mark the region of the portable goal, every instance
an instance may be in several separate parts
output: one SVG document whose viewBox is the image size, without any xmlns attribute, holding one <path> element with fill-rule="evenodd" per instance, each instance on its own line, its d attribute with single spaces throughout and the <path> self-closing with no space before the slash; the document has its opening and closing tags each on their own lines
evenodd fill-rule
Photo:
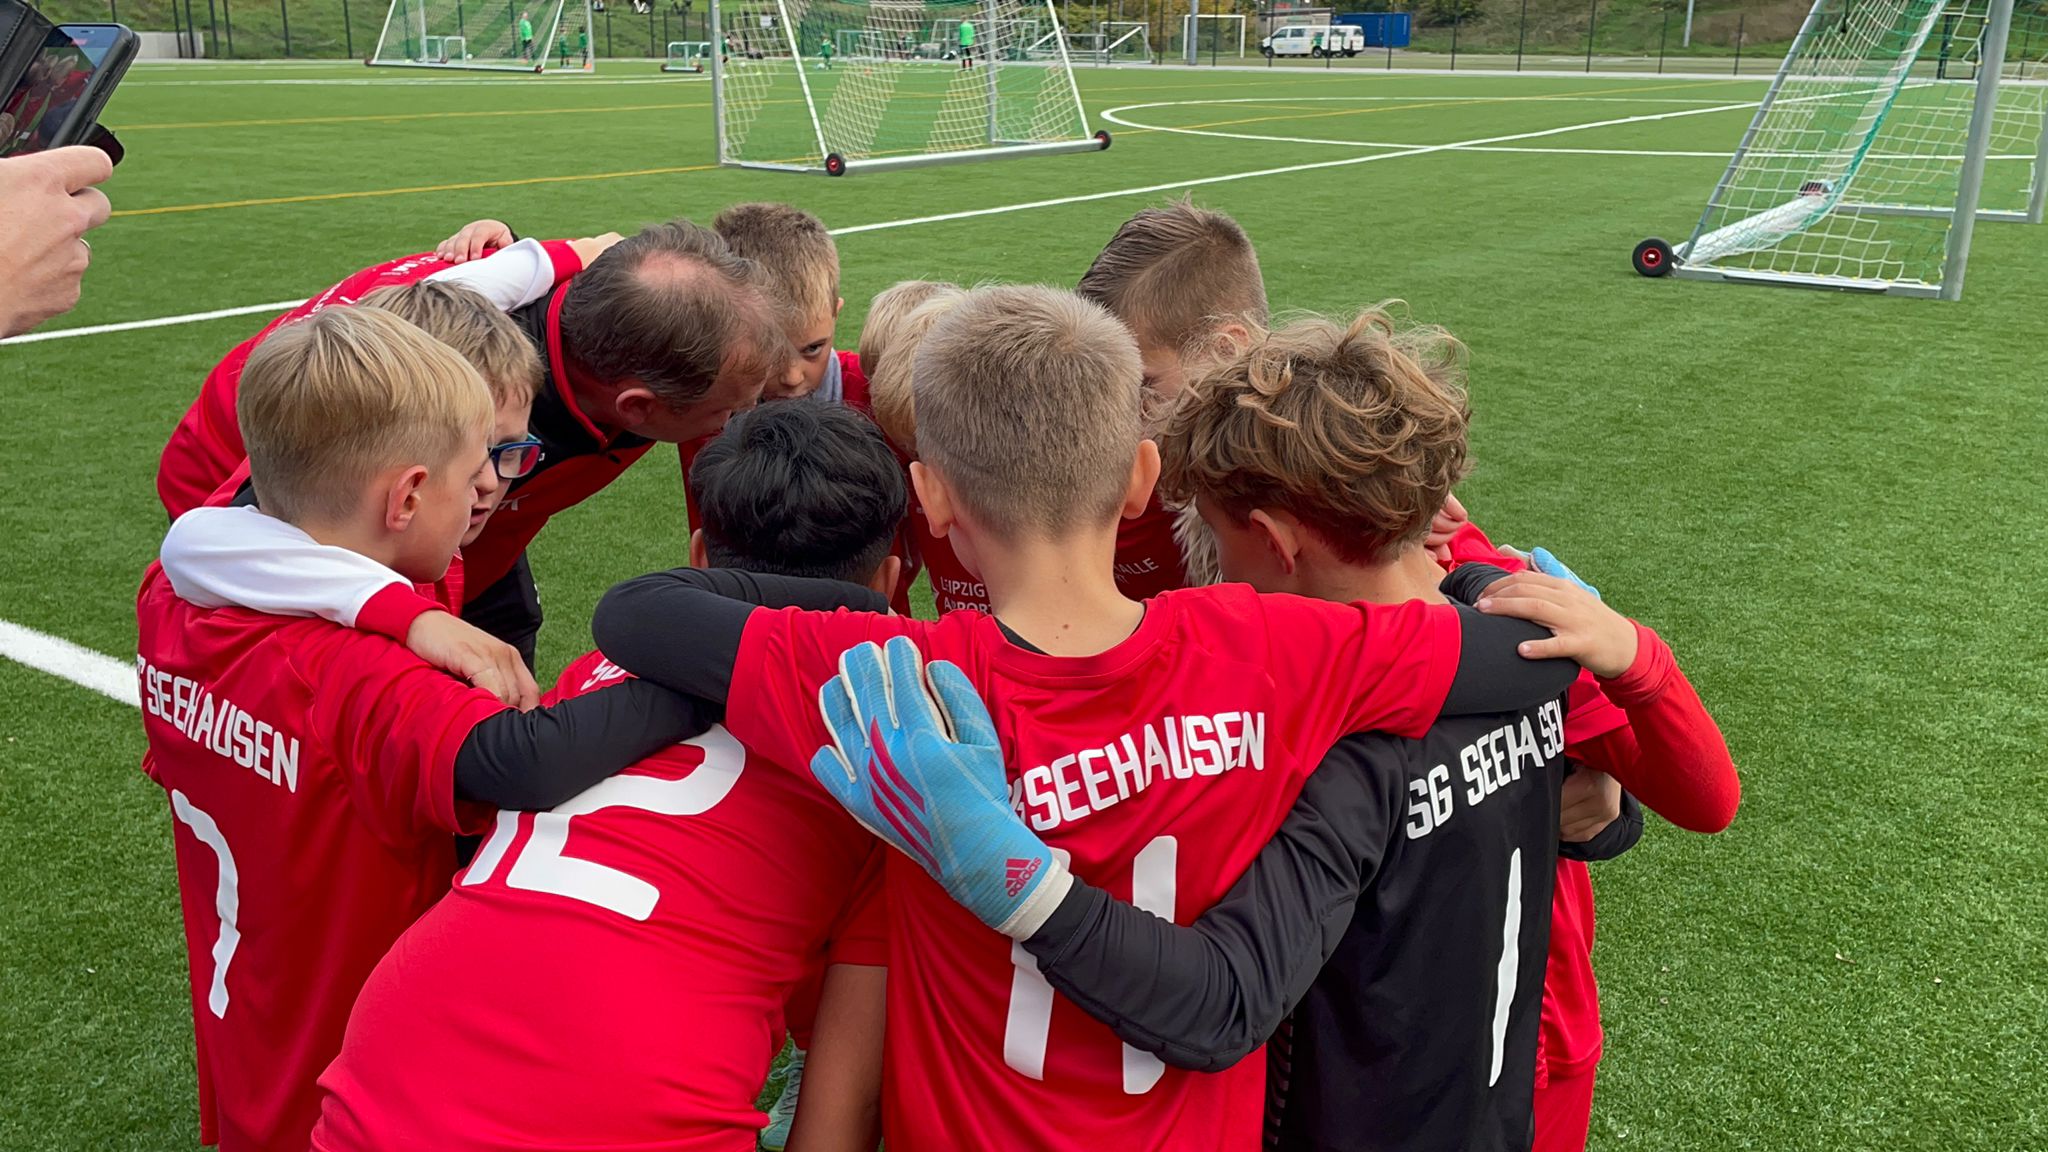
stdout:
<svg viewBox="0 0 2048 1152">
<path fill-rule="evenodd" d="M 735 166 L 842 174 L 1004 157 L 1102 150 L 1110 145 L 1107 132 L 1089 132 L 1070 64 L 1064 33 L 1049 0 L 712 0 L 713 97 L 720 163 Z"/>
<path fill-rule="evenodd" d="M 1194 13 L 1183 17 L 1183 42 L 1187 60 L 1193 62 L 1205 54 L 1246 56 L 1247 21 L 1245 15 L 1229 13 Z"/>
<path fill-rule="evenodd" d="M 1674 247 L 1652 238 L 1637 246 L 1635 267 L 1646 274 L 1959 299 L 1977 220 L 2041 221 L 2048 159 L 2042 66 L 2030 34 L 2019 53 L 2009 53 L 2013 0 L 1817 0 L 1689 239 Z"/>
<path fill-rule="evenodd" d="M 711 54 L 711 41 L 669 41 L 666 46 L 666 56 L 661 71 L 673 73 L 701 73 L 705 71 Z"/>
<path fill-rule="evenodd" d="M 592 22 L 588 0 L 547 0 L 523 4 L 518 0 L 392 0 L 375 50 L 366 63 L 373 65 L 472 70 L 586 73 L 593 71 Z M 521 35 L 521 19 L 532 32 L 529 38 Z"/>
</svg>

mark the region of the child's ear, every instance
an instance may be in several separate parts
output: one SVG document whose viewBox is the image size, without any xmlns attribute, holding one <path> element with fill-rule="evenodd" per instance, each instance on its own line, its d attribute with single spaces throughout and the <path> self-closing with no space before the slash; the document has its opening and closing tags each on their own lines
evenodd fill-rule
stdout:
<svg viewBox="0 0 2048 1152">
<path fill-rule="evenodd" d="M 1254 509 L 1247 518 L 1250 530 L 1260 539 L 1283 572 L 1291 576 L 1296 573 L 1303 542 L 1301 527 L 1292 517 L 1282 512 L 1277 516 L 1262 509 Z"/>
<path fill-rule="evenodd" d="M 429 470 L 422 465 L 414 465 L 404 469 L 394 476 L 385 493 L 384 526 L 388 532 L 402 533 L 408 529 L 422 502 L 420 491 L 430 476 Z"/>
<path fill-rule="evenodd" d="M 1133 463 L 1124 499 L 1121 515 L 1123 519 L 1133 519 L 1142 514 L 1149 504 L 1160 475 L 1161 461 L 1157 443 L 1150 439 L 1141 441 Z"/>
<path fill-rule="evenodd" d="M 870 578 L 867 586 L 886 600 L 893 599 L 902 574 L 902 559 L 892 554 L 885 557 Z"/>
<path fill-rule="evenodd" d="M 687 548 L 687 557 L 689 566 L 695 568 L 709 568 L 708 555 L 703 528 L 693 530 L 689 538 Z"/>
<path fill-rule="evenodd" d="M 912 483 L 929 530 L 934 537 L 944 538 L 956 522 L 956 512 L 951 506 L 951 498 L 943 477 L 921 461 L 912 461 L 909 466 Z"/>
<path fill-rule="evenodd" d="M 845 302 L 844 297 L 837 297 L 833 311 L 833 316 L 836 322 L 843 309 Z"/>
</svg>

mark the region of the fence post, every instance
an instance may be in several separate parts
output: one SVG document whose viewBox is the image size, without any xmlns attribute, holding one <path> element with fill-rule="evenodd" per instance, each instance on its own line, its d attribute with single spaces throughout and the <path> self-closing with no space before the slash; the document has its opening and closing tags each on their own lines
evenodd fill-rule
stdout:
<svg viewBox="0 0 2048 1152">
<path fill-rule="evenodd" d="M 1739 75 L 1740 71 L 1741 55 L 1744 33 L 1744 23 L 1746 19 L 1746 14 L 1738 13 L 1738 29 L 1735 46 L 1735 54 L 1733 74 Z"/>
<path fill-rule="evenodd" d="M 1455 72 L 1459 33 L 1462 17 L 1462 9 L 1464 0 L 1456 0 L 1456 7 L 1454 7 L 1454 20 L 1450 54 L 1450 70 Z"/>
<path fill-rule="evenodd" d="M 287 0 L 279 0 L 282 33 L 283 37 L 284 54 L 287 59 L 292 56 L 287 4 Z"/>
<path fill-rule="evenodd" d="M 1528 0 L 1522 0 L 1519 21 L 1515 72 L 1520 72 L 1522 68 L 1523 56 L 1526 37 L 1526 23 Z"/>
<path fill-rule="evenodd" d="M 1585 69 L 1586 73 L 1590 74 L 1594 48 L 1594 37 L 1597 20 L 1597 6 L 1598 0 L 1591 0 L 1591 5 L 1589 9 L 1589 17 Z"/>
<path fill-rule="evenodd" d="M 613 48 L 611 12 L 608 5 L 605 11 L 605 52 L 608 59 L 616 57 Z M 722 46 L 714 45 L 712 50 L 717 51 L 722 50 Z"/>
<path fill-rule="evenodd" d="M 650 0 L 648 10 L 648 26 L 647 30 L 648 40 L 648 52 L 650 57 L 655 56 L 654 31 L 654 12 L 652 0 Z M 802 66 L 800 60 L 796 62 L 799 70 Z"/>
<path fill-rule="evenodd" d="M 228 0 L 220 0 L 220 7 L 222 22 L 226 29 L 226 45 L 228 58 L 234 58 L 234 48 L 232 30 L 232 18 Z"/>
<path fill-rule="evenodd" d="M 109 23 L 119 23 L 117 0 L 108 0 L 109 6 Z"/>
<path fill-rule="evenodd" d="M 345 52 L 348 58 L 353 59 L 352 21 L 348 4 L 348 0 L 342 0 L 342 10 L 344 18 Z"/>
<path fill-rule="evenodd" d="M 1670 20 L 1670 10 L 1667 6 L 1664 10 L 1664 15 L 1661 32 L 1657 67 L 1656 72 L 1661 75 L 1664 69 L 1666 47 L 1668 43 L 1668 31 Z"/>
<path fill-rule="evenodd" d="M 664 46 L 664 56 L 666 52 L 665 44 L 670 40 L 670 34 L 668 17 L 668 13 L 664 11 L 661 18 L 662 26 L 662 39 Z"/>
</svg>

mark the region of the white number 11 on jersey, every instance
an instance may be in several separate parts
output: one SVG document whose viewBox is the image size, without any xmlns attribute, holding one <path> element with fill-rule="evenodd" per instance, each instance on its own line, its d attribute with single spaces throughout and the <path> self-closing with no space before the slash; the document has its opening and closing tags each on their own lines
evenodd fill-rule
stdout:
<svg viewBox="0 0 2048 1152">
<path fill-rule="evenodd" d="M 1004 1037 L 1004 1062 L 1011 1068 L 1033 1080 L 1043 1080 L 1054 992 L 1029 952 L 1019 943 L 1011 944 L 1014 970 Z M 1163 835 L 1151 841 L 1133 860 L 1132 904 L 1170 921 L 1174 918 L 1177 883 L 1177 838 Z M 1123 1092 L 1141 1096 L 1157 1084 L 1166 1069 L 1160 1058 L 1124 1044 L 1122 1048 Z M 1063 865 L 1069 862 L 1069 853 L 1055 848 L 1054 853 Z"/>
</svg>

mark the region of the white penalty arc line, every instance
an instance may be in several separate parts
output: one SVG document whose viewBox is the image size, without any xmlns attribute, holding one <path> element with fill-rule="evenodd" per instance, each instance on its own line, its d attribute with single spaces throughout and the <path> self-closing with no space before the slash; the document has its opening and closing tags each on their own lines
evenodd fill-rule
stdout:
<svg viewBox="0 0 2048 1152">
<path fill-rule="evenodd" d="M 134 665 L 41 632 L 0 619 L 0 655 L 24 665 L 71 682 L 133 707 L 140 707 L 139 687 Z"/>
<path fill-rule="evenodd" d="M 1402 145 L 1370 155 L 1274 167 L 1111 190 L 835 228 L 829 233 L 836 237 L 1016 213 L 1054 207 L 1160 193 L 1305 172 L 1349 167 L 1392 159 L 1477 149 L 1603 128 L 1752 109 L 1757 101 L 1741 102 L 1599 120 L 1538 130 L 1431 145 Z M 283 311 L 304 301 L 282 302 L 30 334 L 0 341 L 0 346 L 179 325 L 254 313 Z M 1108 122 L 1133 127 L 1114 115 L 1159 104 L 1127 105 L 1100 114 Z"/>
</svg>

